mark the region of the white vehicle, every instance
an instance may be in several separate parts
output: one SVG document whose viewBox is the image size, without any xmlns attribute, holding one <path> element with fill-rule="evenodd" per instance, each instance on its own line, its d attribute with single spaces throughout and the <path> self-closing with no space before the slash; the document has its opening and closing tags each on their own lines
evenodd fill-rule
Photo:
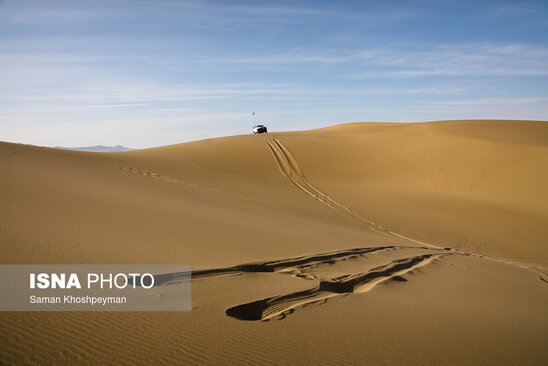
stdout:
<svg viewBox="0 0 548 366">
<path fill-rule="evenodd" d="M 267 127 L 264 125 L 255 125 L 252 130 L 254 134 L 267 133 Z"/>
</svg>

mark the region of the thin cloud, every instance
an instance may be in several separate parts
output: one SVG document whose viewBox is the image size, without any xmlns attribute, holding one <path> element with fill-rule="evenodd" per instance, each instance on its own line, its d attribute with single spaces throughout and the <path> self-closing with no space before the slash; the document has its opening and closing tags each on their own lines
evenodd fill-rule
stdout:
<svg viewBox="0 0 548 366">
<path fill-rule="evenodd" d="M 58 145 L 91 145 L 104 134 L 114 142 L 133 146 L 157 144 L 248 131 L 250 111 L 257 111 L 266 122 L 275 121 L 281 129 L 296 129 L 353 120 L 390 121 L 486 117 L 548 118 L 548 90 L 543 82 L 548 75 L 548 43 L 541 36 L 547 29 L 539 24 L 539 18 L 547 19 L 545 5 L 520 6 L 479 3 L 473 7 L 454 3 L 424 4 L 388 4 L 325 2 L 266 2 L 205 0 L 109 1 L 78 2 L 63 0 L 53 2 L 0 0 L 0 135 L 13 140 L 37 142 L 49 139 Z M 469 26 L 478 25 L 481 31 L 465 30 L 452 25 Z M 215 132 L 209 132 L 208 127 L 216 123 Z M 439 27 L 446 19 L 448 27 Z"/>
<path fill-rule="evenodd" d="M 327 6 L 302 6 L 291 4 L 276 4 L 271 2 L 259 3 L 246 3 L 214 1 L 182 1 L 161 0 L 148 2 L 136 1 L 104 1 L 88 2 L 58 1 L 53 4 L 49 2 L 35 1 L 22 2 L 6 1 L 0 4 L 0 22 L 16 26 L 40 25 L 53 26 L 63 25 L 74 26 L 89 24 L 106 23 L 110 21 L 127 21 L 153 23 L 172 23 L 184 22 L 185 26 L 210 29 L 235 29 L 267 25 L 278 26 L 286 24 L 297 25 L 308 25 L 330 23 L 352 22 L 369 27 L 393 23 L 417 17 L 417 11 L 409 6 L 385 7 L 377 6 L 358 11 L 350 11 L 345 4 L 332 3 Z"/>
<path fill-rule="evenodd" d="M 312 52 L 300 51 L 225 59 L 224 63 L 255 65 L 274 65 L 278 64 L 289 66 L 296 64 L 351 64 L 376 69 L 372 71 L 345 75 L 346 79 L 358 79 L 374 77 L 410 77 L 439 75 L 462 76 L 468 75 L 515 76 L 548 76 L 548 47 L 539 45 L 517 44 L 465 44 L 452 46 L 434 46 L 420 51 L 396 49 L 376 49 L 346 52 L 342 51 L 322 52 Z M 408 49 L 422 48 L 407 46 Z M 217 62 L 210 59 L 211 64 Z"/>
<path fill-rule="evenodd" d="M 87 84 L 85 88 L 78 90 L 60 90 L 30 94 L 23 91 L 16 93 L 12 92 L 4 96 L 4 100 L 14 102 L 62 103 L 71 102 L 90 102 L 89 109 L 100 109 L 141 106 L 145 103 L 160 102 L 210 100 L 228 99 L 269 100 L 276 98 L 280 100 L 292 100 L 317 99 L 333 97 L 362 96 L 411 95 L 424 95 L 457 94 L 466 91 L 466 87 L 451 85 L 444 85 L 432 87 L 392 88 L 366 87 L 349 88 L 339 87 L 318 87 L 299 84 L 254 83 L 250 84 L 225 84 L 213 85 L 193 84 L 183 85 L 141 84 L 129 82 L 116 85 Z M 77 106 L 81 109 L 86 106 Z"/>
<path fill-rule="evenodd" d="M 495 97 L 472 99 L 466 99 L 432 102 L 425 103 L 419 110 L 409 110 L 410 113 L 416 113 L 424 119 L 428 119 L 428 115 L 438 116 L 442 115 L 451 116 L 451 118 L 461 118 L 465 119 L 470 118 L 507 119 L 511 118 L 518 119 L 547 120 L 548 112 L 548 96 L 542 97 L 521 98 L 517 97 Z"/>
<path fill-rule="evenodd" d="M 545 109 L 548 110 L 548 96 L 546 97 L 518 98 L 490 98 L 470 99 L 460 100 L 442 101 L 435 103 L 438 106 L 445 108 L 449 107 L 452 108 L 466 108 L 487 107 L 500 107 L 511 108 L 529 106 L 545 106 Z"/>
</svg>

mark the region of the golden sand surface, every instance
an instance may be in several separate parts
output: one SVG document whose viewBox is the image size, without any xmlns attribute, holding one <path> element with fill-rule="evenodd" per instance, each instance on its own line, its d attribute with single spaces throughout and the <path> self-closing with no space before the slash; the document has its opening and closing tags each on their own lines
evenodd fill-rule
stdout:
<svg viewBox="0 0 548 366">
<path fill-rule="evenodd" d="M 226 137 L 121 153 L 93 153 L 61 150 L 0 142 L 0 192 L 0 264 L 192 264 L 192 312 L 78 313 L 0 313 L 0 364 L 202 364 L 517 365 L 546 365 L 548 354 L 548 122 L 467 120 L 420 123 L 350 123 L 316 130 Z"/>
</svg>

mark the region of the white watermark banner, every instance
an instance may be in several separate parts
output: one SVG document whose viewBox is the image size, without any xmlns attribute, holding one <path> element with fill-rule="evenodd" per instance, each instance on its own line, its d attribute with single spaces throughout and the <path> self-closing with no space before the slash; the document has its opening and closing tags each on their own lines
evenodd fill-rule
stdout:
<svg viewBox="0 0 548 366">
<path fill-rule="evenodd" d="M 191 267 L 187 265 L 0 265 L 0 311 L 191 311 Z"/>
</svg>

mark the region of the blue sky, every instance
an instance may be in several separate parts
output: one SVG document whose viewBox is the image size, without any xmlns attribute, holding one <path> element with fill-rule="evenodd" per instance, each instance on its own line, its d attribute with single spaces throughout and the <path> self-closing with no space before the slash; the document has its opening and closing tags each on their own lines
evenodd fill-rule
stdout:
<svg viewBox="0 0 548 366">
<path fill-rule="evenodd" d="M 13 1 L 0 1 L 0 140 L 49 146 L 60 145 L 70 146 L 123 144 L 132 147 L 148 147 L 226 135 L 250 133 L 252 112 L 272 130 L 299 130 L 352 121 L 419 121 L 472 118 L 495 118 L 548 120 L 548 2 L 543 1 L 310 1 Z"/>
</svg>

